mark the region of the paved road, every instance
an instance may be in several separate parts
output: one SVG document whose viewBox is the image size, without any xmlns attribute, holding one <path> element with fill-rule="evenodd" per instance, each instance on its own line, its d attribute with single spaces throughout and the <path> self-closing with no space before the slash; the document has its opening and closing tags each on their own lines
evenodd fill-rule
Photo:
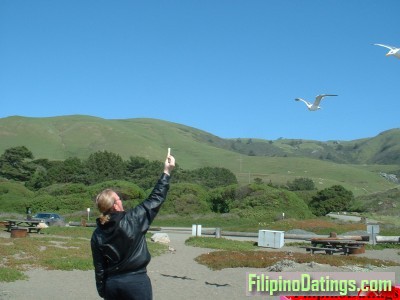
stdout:
<svg viewBox="0 0 400 300">
<path fill-rule="evenodd" d="M 328 213 L 327 216 L 345 221 L 354 222 L 359 222 L 361 221 L 361 217 L 357 216 L 347 215 L 342 214 Z M 377 220 L 369 219 L 367 217 L 366 222 L 369 223 L 378 223 L 378 221 Z"/>
</svg>

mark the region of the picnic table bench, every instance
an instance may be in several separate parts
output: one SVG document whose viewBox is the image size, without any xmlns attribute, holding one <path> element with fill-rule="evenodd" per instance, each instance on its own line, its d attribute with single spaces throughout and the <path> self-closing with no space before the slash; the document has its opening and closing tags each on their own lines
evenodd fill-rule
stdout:
<svg viewBox="0 0 400 300">
<path fill-rule="evenodd" d="M 323 251 L 327 254 L 332 255 L 335 253 L 342 253 L 345 255 L 361 253 L 365 252 L 365 246 L 366 242 L 359 241 L 346 239 L 334 238 L 314 238 L 310 239 L 311 245 L 309 246 L 305 246 L 301 247 L 304 248 L 312 254 L 314 254 L 314 252 Z"/>
<path fill-rule="evenodd" d="M 324 251 L 325 251 L 326 254 L 330 254 L 330 255 L 334 253 L 340 252 L 344 252 L 344 248 L 325 247 L 323 247 L 315 246 L 317 247 L 309 246 L 303 246 L 300 248 L 305 248 L 305 249 L 313 254 L 315 253 L 313 252 Z"/>
<path fill-rule="evenodd" d="M 42 229 L 40 226 L 36 226 L 41 222 L 38 220 L 23 220 L 13 219 L 4 220 L 8 223 L 6 223 L 7 231 L 10 232 L 11 232 L 12 229 L 26 229 L 29 233 L 33 232 L 40 233 L 41 228 Z"/>
</svg>

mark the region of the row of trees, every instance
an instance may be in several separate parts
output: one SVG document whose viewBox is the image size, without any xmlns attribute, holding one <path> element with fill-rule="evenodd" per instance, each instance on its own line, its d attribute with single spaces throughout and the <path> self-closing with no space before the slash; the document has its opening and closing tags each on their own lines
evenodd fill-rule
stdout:
<svg viewBox="0 0 400 300">
<path fill-rule="evenodd" d="M 71 157 L 61 161 L 51 161 L 47 159 L 34 159 L 32 152 L 24 146 L 18 146 L 6 150 L 0 157 L 0 176 L 7 179 L 22 182 L 31 190 L 38 190 L 56 183 L 81 183 L 87 185 L 91 185 L 102 182 L 112 180 L 122 180 L 133 181 L 139 186 L 145 189 L 151 188 L 158 178 L 163 168 L 163 162 L 157 161 L 151 161 L 145 158 L 136 156 L 131 156 L 128 160 L 124 161 L 120 155 L 106 151 L 99 151 L 92 154 L 84 161 L 76 157 Z M 228 169 L 216 167 L 206 167 L 194 170 L 183 170 L 177 165 L 174 171 L 173 182 L 187 182 L 196 183 L 211 188 L 233 184 L 237 184 L 237 180 L 234 174 Z"/>
<path fill-rule="evenodd" d="M 313 181 L 308 178 L 297 178 L 283 186 L 274 186 L 270 183 L 265 185 L 261 180 L 255 179 L 254 183 L 244 187 L 239 187 L 235 175 L 229 170 L 224 168 L 206 167 L 194 170 L 183 170 L 177 164 L 172 178 L 175 190 L 171 190 L 171 203 L 166 205 L 165 210 L 170 212 L 187 213 L 193 212 L 198 213 L 207 208 L 214 212 L 221 213 L 235 212 L 242 215 L 246 211 L 269 210 L 273 209 L 282 201 L 290 201 L 287 205 L 295 206 L 296 202 L 288 191 L 297 192 L 297 202 L 303 202 L 316 215 L 324 215 L 332 211 L 340 211 L 347 210 L 354 199 L 352 192 L 348 191 L 339 185 L 333 186 L 323 190 L 317 191 Z M 22 182 L 29 189 L 35 191 L 43 190 L 55 184 L 73 184 L 68 189 L 82 189 L 79 185 L 90 186 L 114 180 L 132 182 L 144 190 L 151 189 L 158 178 L 163 167 L 163 162 L 157 161 L 150 161 L 142 157 L 132 156 L 128 160 L 124 160 L 117 154 L 105 151 L 94 152 L 85 161 L 75 157 L 68 158 L 62 161 L 51 161 L 47 159 L 34 159 L 32 152 L 24 146 L 9 148 L 0 156 L 0 176 L 13 181 Z M 69 194 L 73 192 L 64 190 L 63 194 Z M 301 192 L 308 192 L 306 198 Z M 127 196 L 126 200 L 133 198 Z"/>
</svg>

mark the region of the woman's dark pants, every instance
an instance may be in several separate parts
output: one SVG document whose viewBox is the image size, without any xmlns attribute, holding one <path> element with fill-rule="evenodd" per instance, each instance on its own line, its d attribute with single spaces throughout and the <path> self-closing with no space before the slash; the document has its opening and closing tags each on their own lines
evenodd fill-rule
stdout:
<svg viewBox="0 0 400 300">
<path fill-rule="evenodd" d="M 105 291 L 105 300 L 152 300 L 152 288 L 150 279 L 146 273 L 125 273 L 127 274 L 116 275 L 108 278 L 106 282 Z"/>
</svg>

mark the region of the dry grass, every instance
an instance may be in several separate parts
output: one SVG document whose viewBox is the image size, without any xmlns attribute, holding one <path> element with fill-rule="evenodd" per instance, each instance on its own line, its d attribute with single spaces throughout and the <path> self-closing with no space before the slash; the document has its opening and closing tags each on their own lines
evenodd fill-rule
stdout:
<svg viewBox="0 0 400 300">
<path fill-rule="evenodd" d="M 278 251 L 274 252 L 258 251 L 216 251 L 201 255 L 195 259 L 199 263 L 205 265 L 213 270 L 220 270 L 226 268 L 246 267 L 255 268 L 265 268 L 273 265 L 283 260 L 290 260 L 299 263 L 312 263 L 310 262 L 335 266 L 345 266 L 349 265 L 366 266 L 396 266 L 400 265 L 396 262 L 376 259 L 371 259 L 363 257 L 336 255 L 317 254 L 313 255 L 304 253 L 297 253 Z"/>
</svg>

